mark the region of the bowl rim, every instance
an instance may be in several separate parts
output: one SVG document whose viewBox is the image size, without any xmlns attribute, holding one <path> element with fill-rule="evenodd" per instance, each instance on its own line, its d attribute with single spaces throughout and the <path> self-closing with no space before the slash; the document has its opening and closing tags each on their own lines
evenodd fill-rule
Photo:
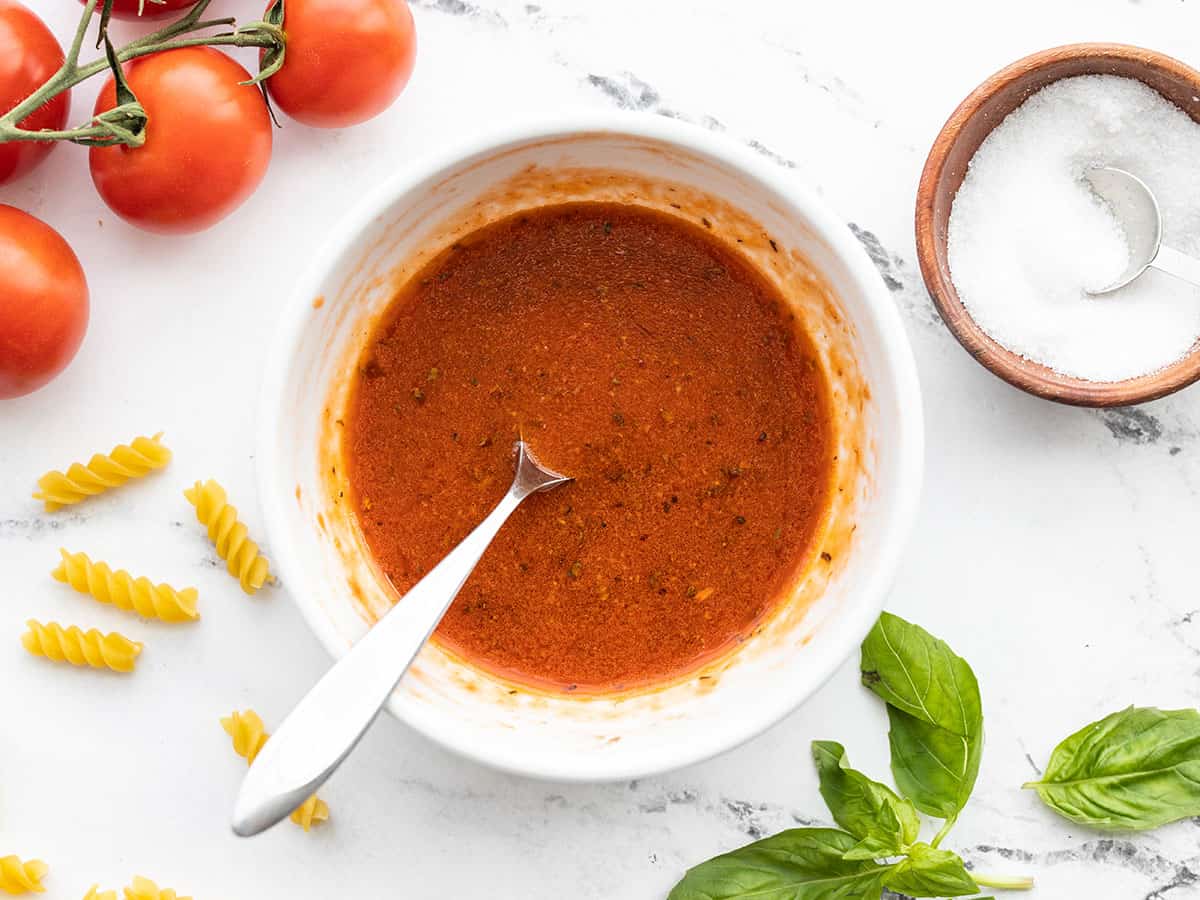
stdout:
<svg viewBox="0 0 1200 900">
<path fill-rule="evenodd" d="M 311 315 L 311 304 L 330 270 L 361 241 L 361 235 L 407 191 L 467 164 L 528 144 L 592 134 L 646 139 L 672 145 L 733 169 L 800 214 L 846 270 L 879 334 L 878 365 L 897 401 L 892 445 L 888 450 L 896 474 L 891 503 L 881 510 L 879 547 L 871 560 L 864 560 L 859 585 L 843 607 L 819 626 L 824 640 L 807 648 L 811 658 L 810 674 L 781 691 L 763 692 L 762 701 L 736 732 L 721 728 L 703 729 L 683 744 L 647 749 L 634 760 L 619 763 L 602 755 L 532 752 L 529 747 L 480 746 L 467 740 L 440 714 L 404 700 L 397 690 L 385 705 L 395 717 L 456 754 L 500 771 L 551 781 L 595 783 L 645 777 L 697 763 L 734 748 L 770 728 L 814 694 L 852 654 L 877 619 L 917 516 L 924 465 L 924 416 L 916 364 L 903 321 L 875 265 L 847 225 L 808 185 L 738 143 L 695 126 L 652 114 L 624 112 L 579 114 L 514 124 L 429 153 L 378 184 L 335 225 L 294 284 L 280 310 L 276 335 L 267 351 L 260 394 L 255 464 L 260 506 L 275 565 L 285 585 L 301 584 L 298 551 L 285 540 L 293 494 L 277 488 L 276 466 L 285 453 L 278 435 L 292 358 Z M 299 590 L 288 590 L 306 623 L 336 662 L 349 648 L 313 596 Z"/>
<path fill-rule="evenodd" d="M 1158 371 L 1115 382 L 1097 382 L 1065 375 L 1025 358 L 998 343 L 977 324 L 960 299 L 947 270 L 938 263 L 946 240 L 937 231 L 934 209 L 938 186 L 944 176 L 949 155 L 967 125 L 998 92 L 1048 66 L 1068 60 L 1095 61 L 1098 66 L 1109 60 L 1130 64 L 1191 83 L 1200 96 L 1200 73 L 1165 53 L 1133 45 L 1101 42 L 1083 42 L 1057 46 L 1030 54 L 991 74 L 968 94 L 950 115 L 933 142 L 920 177 L 915 208 L 915 227 L 918 261 L 926 287 L 940 315 L 950 332 L 978 363 L 1014 387 L 1048 400 L 1071 405 L 1093 407 L 1128 406 L 1150 401 L 1175 392 L 1200 380 L 1200 342 L 1179 360 Z M 1000 123 L 1002 118 L 992 123 L 987 135 Z M 1099 71 L 1074 74 L 1115 74 Z"/>
</svg>

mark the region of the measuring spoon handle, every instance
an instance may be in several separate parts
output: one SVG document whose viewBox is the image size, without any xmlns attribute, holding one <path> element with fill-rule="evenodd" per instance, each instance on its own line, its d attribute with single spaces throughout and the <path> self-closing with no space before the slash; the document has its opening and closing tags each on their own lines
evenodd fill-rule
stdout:
<svg viewBox="0 0 1200 900">
<path fill-rule="evenodd" d="M 1151 265 L 1155 268 L 1188 282 L 1195 286 L 1200 287 L 1200 260 L 1192 257 L 1170 247 L 1162 245 Z"/>
</svg>

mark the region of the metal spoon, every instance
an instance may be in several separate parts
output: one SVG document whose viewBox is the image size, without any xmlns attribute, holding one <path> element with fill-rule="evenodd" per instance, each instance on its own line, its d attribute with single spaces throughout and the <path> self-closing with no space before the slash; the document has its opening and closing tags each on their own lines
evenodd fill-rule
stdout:
<svg viewBox="0 0 1200 900">
<path fill-rule="evenodd" d="M 507 494 L 480 524 L 409 591 L 351 650 L 318 681 L 264 746 L 244 778 L 236 803 L 231 827 L 240 836 L 252 836 L 279 822 L 311 795 L 328 778 L 354 748 L 445 613 L 501 526 L 526 497 L 572 479 L 540 466 L 523 441 L 516 442 L 517 471 Z"/>
<path fill-rule="evenodd" d="M 1104 295 L 1126 286 L 1152 267 L 1200 287 L 1200 261 L 1162 244 L 1162 220 L 1160 208 L 1152 191 L 1141 179 L 1122 169 L 1111 167 L 1098 167 L 1088 171 L 1084 176 L 1097 196 L 1109 205 L 1125 233 L 1130 252 L 1129 265 L 1115 281 L 1103 287 L 1086 291 L 1093 296 Z"/>
</svg>

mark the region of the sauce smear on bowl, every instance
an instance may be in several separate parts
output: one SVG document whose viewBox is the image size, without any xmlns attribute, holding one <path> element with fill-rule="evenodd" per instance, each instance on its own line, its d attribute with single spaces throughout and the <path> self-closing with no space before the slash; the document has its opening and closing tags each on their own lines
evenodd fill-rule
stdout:
<svg viewBox="0 0 1200 900">
<path fill-rule="evenodd" d="M 811 340 L 775 288 L 736 252 L 691 222 L 628 204 L 576 203 L 540 208 L 485 226 L 438 255 L 400 290 L 363 349 L 345 423 L 345 451 L 353 502 L 369 551 L 400 595 L 409 589 L 485 516 L 506 491 L 512 475 L 512 443 L 522 435 L 543 463 L 575 481 L 525 501 L 491 545 L 434 636 L 452 654 L 505 679 L 545 689 L 601 693 L 672 681 L 730 650 L 778 606 L 814 555 L 827 508 L 833 469 L 833 437 L 827 384 Z"/>
</svg>

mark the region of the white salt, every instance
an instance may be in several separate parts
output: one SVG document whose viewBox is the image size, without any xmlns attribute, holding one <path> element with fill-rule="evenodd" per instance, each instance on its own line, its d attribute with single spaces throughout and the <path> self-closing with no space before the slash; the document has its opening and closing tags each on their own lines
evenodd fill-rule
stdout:
<svg viewBox="0 0 1200 900">
<path fill-rule="evenodd" d="M 1123 232 L 1110 209 L 1096 198 L 1082 176 L 1088 168 L 1107 165 L 1125 169 L 1145 181 L 1157 197 L 1164 219 L 1164 244 L 1200 257 L 1200 128 L 1182 110 L 1139 81 L 1106 74 L 1063 79 L 1036 93 L 995 128 L 976 153 L 953 204 L 949 224 L 948 262 L 956 290 L 973 319 L 999 343 L 1024 357 L 1067 375 L 1100 382 L 1118 381 L 1159 370 L 1182 357 L 1200 337 L 1200 290 L 1152 269 L 1120 292 L 1091 298 L 1084 290 L 1105 286 L 1124 270 L 1129 252 Z"/>
</svg>

